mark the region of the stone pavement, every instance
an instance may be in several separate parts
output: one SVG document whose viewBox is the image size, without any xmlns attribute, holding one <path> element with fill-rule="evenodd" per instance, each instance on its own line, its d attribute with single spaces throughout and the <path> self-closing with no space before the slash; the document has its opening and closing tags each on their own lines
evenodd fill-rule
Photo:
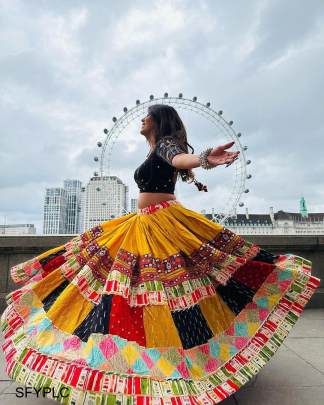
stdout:
<svg viewBox="0 0 324 405">
<path fill-rule="evenodd" d="M 277 404 L 284 405 L 324 405 L 324 308 L 310 308 L 305 310 L 282 345 L 271 359 L 250 382 L 229 398 L 221 402 L 222 405 L 273 405 Z M 58 402 L 51 399 L 37 398 L 35 394 L 30 394 L 25 398 L 17 398 L 15 389 L 22 386 L 14 382 L 10 381 L 4 370 L 4 360 L 2 350 L 0 350 L 0 405 L 46 405 L 53 405 Z M 1 334 L 1 344 L 4 340 Z"/>
</svg>

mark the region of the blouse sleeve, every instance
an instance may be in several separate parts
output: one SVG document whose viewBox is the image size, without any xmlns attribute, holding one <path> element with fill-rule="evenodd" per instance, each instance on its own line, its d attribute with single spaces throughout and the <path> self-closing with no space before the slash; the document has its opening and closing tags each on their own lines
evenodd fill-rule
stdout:
<svg viewBox="0 0 324 405">
<path fill-rule="evenodd" d="M 185 153 L 187 153 L 183 148 L 176 140 L 168 138 L 165 139 L 162 139 L 158 141 L 156 148 L 156 152 L 158 156 L 159 156 L 171 165 L 172 165 L 172 158 L 178 154 Z"/>
</svg>

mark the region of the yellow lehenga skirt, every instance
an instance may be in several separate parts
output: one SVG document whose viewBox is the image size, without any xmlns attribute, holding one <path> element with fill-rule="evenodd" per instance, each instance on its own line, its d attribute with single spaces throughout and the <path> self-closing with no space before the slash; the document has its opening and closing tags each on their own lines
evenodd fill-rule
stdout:
<svg viewBox="0 0 324 405">
<path fill-rule="evenodd" d="M 249 381 L 271 358 L 287 336 L 321 281 L 311 274 L 311 261 L 289 254 L 276 256 L 194 211 L 187 208 L 177 200 L 169 200 L 140 209 L 135 212 L 105 222 L 78 235 L 64 244 L 11 268 L 11 278 L 22 287 L 6 295 L 7 306 L 1 317 L 1 327 L 5 340 L 2 348 L 5 355 L 7 374 L 21 384 L 49 391 L 48 396 L 66 404 L 147 404 L 212 404 L 221 402 Z"/>
</svg>

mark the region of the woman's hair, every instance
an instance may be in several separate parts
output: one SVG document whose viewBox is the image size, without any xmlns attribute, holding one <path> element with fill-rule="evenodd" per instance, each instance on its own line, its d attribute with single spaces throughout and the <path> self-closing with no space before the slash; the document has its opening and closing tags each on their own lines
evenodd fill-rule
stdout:
<svg viewBox="0 0 324 405">
<path fill-rule="evenodd" d="M 163 104 L 156 104 L 148 107 L 148 113 L 152 116 L 153 120 L 153 124 L 155 131 L 156 139 L 156 143 L 161 139 L 166 137 L 170 137 L 176 141 L 185 151 L 187 153 L 189 153 L 188 146 L 190 147 L 192 155 L 194 152 L 194 148 L 188 143 L 186 130 L 184 125 L 176 110 L 171 106 Z M 180 173 L 181 180 L 187 182 L 191 182 L 194 180 L 195 176 L 194 172 L 190 169 L 177 169 L 178 178 Z"/>
</svg>

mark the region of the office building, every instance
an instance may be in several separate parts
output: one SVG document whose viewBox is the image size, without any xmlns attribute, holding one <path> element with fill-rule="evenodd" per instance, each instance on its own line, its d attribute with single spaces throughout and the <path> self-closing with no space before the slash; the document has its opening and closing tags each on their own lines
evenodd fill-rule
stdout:
<svg viewBox="0 0 324 405">
<path fill-rule="evenodd" d="M 43 227 L 43 234 L 65 234 L 67 230 L 67 206 L 68 202 L 67 193 L 66 189 L 57 187 L 53 188 L 46 188 L 44 204 Z"/>
<path fill-rule="evenodd" d="M 81 227 L 80 231 L 84 231 L 93 227 L 103 222 L 117 217 L 127 213 L 128 186 L 127 186 L 116 176 L 93 176 L 87 185 L 81 189 Z"/>
</svg>

